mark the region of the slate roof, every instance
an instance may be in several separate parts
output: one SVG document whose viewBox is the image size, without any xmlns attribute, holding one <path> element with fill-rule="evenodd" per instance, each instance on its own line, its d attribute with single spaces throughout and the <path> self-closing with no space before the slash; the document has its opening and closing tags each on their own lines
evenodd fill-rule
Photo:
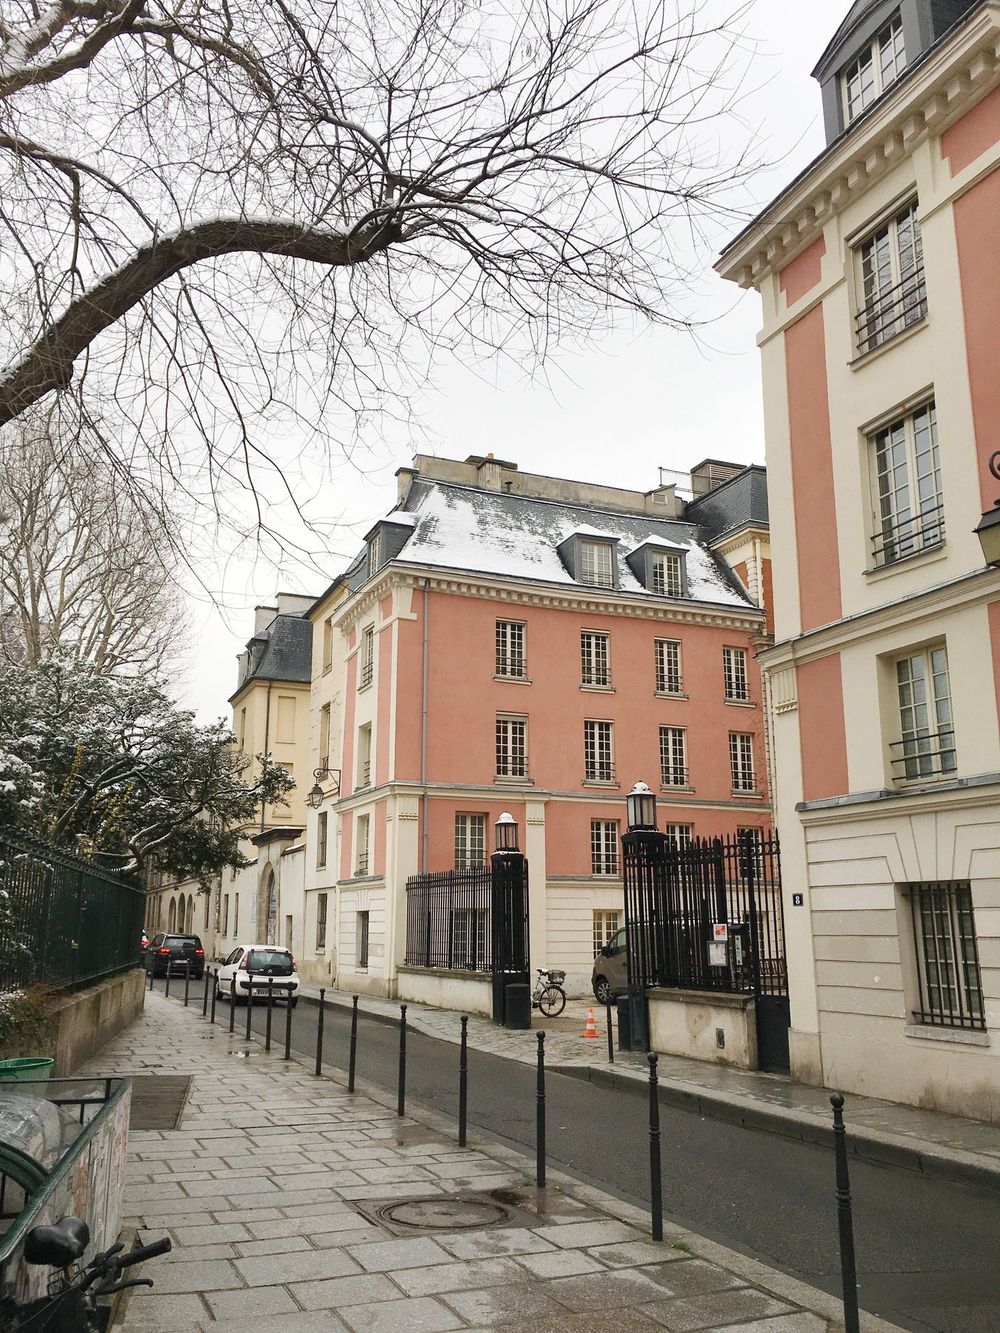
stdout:
<svg viewBox="0 0 1000 1333">
<path fill-rule="evenodd" d="M 704 536 L 713 542 L 731 533 L 748 526 L 767 528 L 769 523 L 766 469 L 758 465 L 750 465 L 741 472 L 720 484 L 703 496 L 689 503 L 686 514 L 699 525 Z"/>
<path fill-rule="evenodd" d="M 686 549 L 688 596 L 682 600 L 745 607 L 754 606 L 737 580 L 703 543 L 702 534 L 694 523 L 553 501 L 415 477 L 403 508 L 415 518 L 407 538 L 392 556 L 407 564 L 582 588 L 563 563 L 556 548 L 575 533 L 597 533 L 617 540 L 616 554 L 619 589 L 598 589 L 600 596 L 622 594 L 664 602 L 665 598 L 646 589 L 635 576 L 625 557 L 648 542 L 664 542 Z M 367 581 L 367 565 L 362 551 L 344 574 L 352 593 Z M 392 523 L 396 515 L 388 514 L 383 522 Z"/>
<path fill-rule="evenodd" d="M 248 641 L 246 651 L 240 655 L 240 667 L 237 693 L 253 680 L 308 683 L 311 679 L 312 625 L 301 615 L 278 614 L 270 625 Z"/>
</svg>

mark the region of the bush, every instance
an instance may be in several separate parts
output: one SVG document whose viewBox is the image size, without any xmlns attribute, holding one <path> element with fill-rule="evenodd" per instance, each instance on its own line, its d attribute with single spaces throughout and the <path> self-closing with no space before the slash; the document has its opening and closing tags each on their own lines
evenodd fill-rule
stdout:
<svg viewBox="0 0 1000 1333">
<path fill-rule="evenodd" d="M 49 1055 L 53 1053 L 53 1022 L 51 1011 L 53 993 L 45 987 L 37 985 L 27 989 L 0 993 L 0 1059 L 28 1057 Z"/>
</svg>

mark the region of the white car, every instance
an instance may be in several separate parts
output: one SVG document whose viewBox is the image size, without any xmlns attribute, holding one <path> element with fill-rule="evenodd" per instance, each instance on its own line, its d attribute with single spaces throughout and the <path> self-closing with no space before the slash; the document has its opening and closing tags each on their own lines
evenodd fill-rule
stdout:
<svg viewBox="0 0 1000 1333">
<path fill-rule="evenodd" d="M 216 995 L 218 999 L 229 998 L 232 993 L 238 999 L 246 999 L 252 983 L 254 1001 L 266 1000 L 269 992 L 269 978 L 273 979 L 273 996 L 275 1000 L 288 1000 L 294 1008 L 298 999 L 299 980 L 295 959 L 289 950 L 278 946 L 263 944 L 251 944 L 236 947 L 219 967 L 216 979 Z"/>
</svg>

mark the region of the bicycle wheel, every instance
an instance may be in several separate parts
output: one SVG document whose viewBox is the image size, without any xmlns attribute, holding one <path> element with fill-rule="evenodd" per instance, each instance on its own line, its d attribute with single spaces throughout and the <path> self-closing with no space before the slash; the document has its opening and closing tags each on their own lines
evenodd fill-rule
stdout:
<svg viewBox="0 0 1000 1333">
<path fill-rule="evenodd" d="M 553 983 L 543 989 L 538 1001 L 538 1006 L 542 1014 L 549 1017 L 555 1017 L 561 1014 L 566 1004 L 566 996 L 563 990 Z"/>
</svg>

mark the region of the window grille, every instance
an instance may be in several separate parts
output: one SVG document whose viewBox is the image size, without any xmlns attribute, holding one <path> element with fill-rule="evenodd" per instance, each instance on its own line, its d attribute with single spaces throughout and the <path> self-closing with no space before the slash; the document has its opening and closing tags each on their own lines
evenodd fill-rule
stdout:
<svg viewBox="0 0 1000 1333">
<path fill-rule="evenodd" d="M 356 845 L 356 874 L 360 876 L 369 874 L 369 816 L 363 815 L 357 818 Z"/>
<path fill-rule="evenodd" d="M 502 620 L 496 620 L 496 658 L 495 675 L 522 679 L 526 676 L 525 624 L 521 622 Z"/>
<path fill-rule="evenodd" d="M 688 773 L 686 749 L 686 729 L 674 726 L 660 726 L 659 731 L 660 761 L 661 767 L 661 786 L 686 786 L 688 782 Z"/>
<path fill-rule="evenodd" d="M 593 951 L 596 957 L 600 950 L 609 944 L 620 927 L 621 912 L 612 910 L 595 910 L 593 914 Z"/>
<path fill-rule="evenodd" d="M 730 701 L 749 701 L 748 667 L 748 657 L 747 650 L 741 648 L 726 647 L 723 649 L 724 665 L 725 698 Z"/>
<path fill-rule="evenodd" d="M 932 1026 L 985 1030 L 985 1020 L 982 987 L 970 883 L 966 881 L 945 881 L 909 884 L 903 892 L 910 898 L 918 987 L 918 1006 L 912 1013 L 918 1023 Z"/>
<path fill-rule="evenodd" d="M 847 124 L 856 118 L 884 92 L 898 77 L 906 65 L 906 59 L 901 18 L 898 11 L 886 26 L 882 28 L 856 59 L 846 67 L 842 76 L 842 86 Z"/>
<path fill-rule="evenodd" d="M 664 831 L 668 839 L 675 848 L 683 848 L 691 845 L 693 836 L 693 825 L 684 823 L 666 823 Z"/>
<path fill-rule="evenodd" d="M 316 862 L 317 868 L 323 868 L 327 865 L 328 845 L 328 812 L 322 811 L 318 815 L 317 834 L 317 857 Z"/>
<path fill-rule="evenodd" d="M 752 734 L 746 733 L 729 733 L 729 742 L 732 782 L 732 791 L 755 791 L 755 783 Z"/>
<path fill-rule="evenodd" d="M 474 814 L 456 813 L 455 818 L 455 838 L 454 865 L 456 869 L 460 869 L 484 864 L 486 859 L 486 841 L 485 836 L 486 818 L 485 814 Z"/>
<path fill-rule="evenodd" d="M 584 722 L 585 779 L 591 781 L 614 781 L 612 738 L 612 723 L 607 721 L 589 721 Z"/>
<path fill-rule="evenodd" d="M 496 776 L 501 777 L 525 777 L 527 773 L 526 734 L 526 720 L 501 717 L 496 720 Z"/>
<path fill-rule="evenodd" d="M 941 545 L 944 540 L 943 500 L 935 405 L 933 401 L 899 419 L 870 437 L 873 459 L 874 501 L 875 511 L 873 545 L 874 565 L 880 567 Z"/>
<path fill-rule="evenodd" d="M 369 959 L 369 935 L 370 913 L 366 911 L 357 912 L 357 967 L 362 968 L 367 968 Z"/>
<path fill-rule="evenodd" d="M 598 820 L 591 820 L 592 875 L 615 875 L 619 874 L 618 851 L 619 842 L 618 821 Z"/>
<path fill-rule="evenodd" d="M 325 948 L 327 929 L 328 893 L 319 893 L 317 897 L 316 950 Z"/>
<path fill-rule="evenodd" d="M 371 684 L 373 678 L 374 662 L 374 626 L 369 626 L 364 629 L 362 638 L 361 655 L 360 687 L 363 688 Z"/>
<path fill-rule="evenodd" d="M 319 760 L 322 767 L 328 767 L 331 729 L 331 704 L 326 704 L 320 709 L 319 728 Z"/>
<path fill-rule="evenodd" d="M 678 555 L 658 554 L 651 557 L 650 564 L 651 589 L 654 593 L 674 597 L 683 596 L 682 559 Z"/>
<path fill-rule="evenodd" d="M 358 728 L 357 785 L 358 789 L 367 788 L 371 783 L 371 768 L 372 728 L 370 722 Z"/>
<path fill-rule="evenodd" d="M 680 641 L 657 639 L 654 645 L 655 677 L 655 690 L 660 693 L 678 694 L 682 692 L 682 682 L 680 648 Z"/>
<path fill-rule="evenodd" d="M 896 673 L 901 735 L 901 740 L 890 745 L 895 776 L 903 780 L 916 780 L 935 777 L 956 771 L 957 763 L 951 709 L 947 654 L 945 647 L 936 647 L 896 660 Z"/>
<path fill-rule="evenodd" d="M 608 687 L 611 683 L 609 652 L 609 634 L 582 630 L 581 635 L 581 658 L 582 664 L 581 677 L 582 685 Z"/>
<path fill-rule="evenodd" d="M 856 334 L 859 356 L 886 342 L 927 315 L 927 305 L 920 224 L 917 218 L 917 204 L 914 200 L 887 222 L 879 227 L 857 247 L 864 304 L 856 316 Z"/>
<path fill-rule="evenodd" d="M 611 544 L 607 542 L 579 541 L 580 563 L 580 582 L 588 585 L 609 588 L 614 587 L 613 566 L 613 556 Z"/>
</svg>

